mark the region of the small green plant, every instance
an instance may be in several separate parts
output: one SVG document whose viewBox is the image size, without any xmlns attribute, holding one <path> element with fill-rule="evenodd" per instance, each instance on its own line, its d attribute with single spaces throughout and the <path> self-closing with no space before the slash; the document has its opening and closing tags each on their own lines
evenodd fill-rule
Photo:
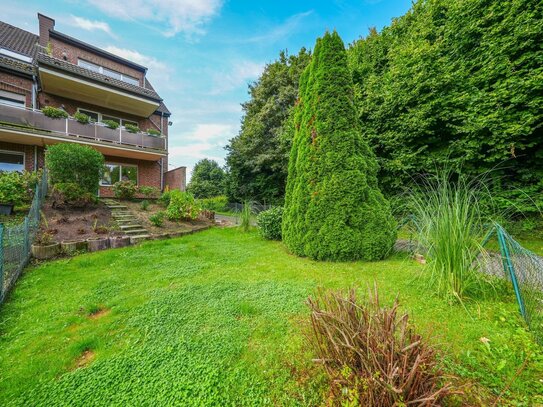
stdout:
<svg viewBox="0 0 543 407">
<path fill-rule="evenodd" d="M 115 121 L 111 120 L 103 120 L 102 123 L 107 127 L 111 129 L 117 129 L 119 127 L 119 123 Z"/>
<path fill-rule="evenodd" d="M 80 112 L 76 112 L 74 115 L 74 119 L 80 123 L 83 124 L 89 124 L 91 120 L 89 116 L 84 114 Z"/>
<path fill-rule="evenodd" d="M 20 172 L 14 171 L 12 172 L 0 172 L 0 203 L 9 203 L 17 206 L 21 206 L 30 203 L 32 200 L 35 186 L 41 176 L 41 171 L 37 172 L 32 172 L 26 171 Z"/>
<path fill-rule="evenodd" d="M 53 234 L 49 231 L 46 230 L 39 233 L 37 235 L 35 239 L 35 244 L 43 246 L 52 245 L 50 244 L 54 243 L 54 239 Z"/>
<path fill-rule="evenodd" d="M 160 205 L 166 207 L 169 205 L 171 196 L 171 191 L 167 190 L 163 192 L 163 193 L 159 199 L 158 202 L 159 200 Z"/>
<path fill-rule="evenodd" d="M 52 205 L 55 208 L 61 208 L 65 206 L 74 207 L 83 207 L 90 203 L 94 202 L 96 199 L 95 195 L 85 191 L 81 186 L 73 182 L 68 182 L 66 183 L 58 183 L 54 184 L 51 195 Z"/>
<path fill-rule="evenodd" d="M 140 206 L 143 211 L 147 211 L 149 207 L 149 201 L 147 200 L 143 200 L 142 202 L 141 200 Z"/>
<path fill-rule="evenodd" d="M 249 231 L 251 227 L 251 223 L 254 213 L 253 203 L 250 201 L 245 201 L 241 209 L 238 214 L 238 222 L 244 232 Z"/>
<path fill-rule="evenodd" d="M 151 129 L 153 128 L 146 130 L 147 134 L 153 136 L 161 136 L 161 132 L 155 129 Z"/>
<path fill-rule="evenodd" d="M 157 227 L 162 227 L 164 223 L 165 217 L 166 219 L 166 214 L 164 211 L 160 211 L 150 216 L 149 219 L 152 224 Z"/>
<path fill-rule="evenodd" d="M 158 188 L 150 186 L 139 186 L 137 190 L 139 192 L 138 193 L 142 194 L 145 198 L 150 199 L 154 199 L 160 196 L 160 191 Z"/>
<path fill-rule="evenodd" d="M 46 116 L 55 119 L 65 119 L 69 117 L 68 113 L 62 109 L 53 107 L 51 106 L 46 106 L 42 108 L 42 113 Z"/>
<path fill-rule="evenodd" d="M 268 210 L 262 212 L 258 214 L 257 219 L 257 224 L 259 228 L 260 233 L 265 239 L 272 240 L 281 240 L 282 234 L 282 223 L 283 207 L 275 207 Z"/>
<path fill-rule="evenodd" d="M 172 190 L 170 193 L 170 200 L 166 212 L 168 219 L 173 221 L 188 220 L 193 220 L 198 218 L 200 211 L 192 194 L 178 190 Z"/>
<path fill-rule="evenodd" d="M 127 131 L 131 133 L 136 133 L 140 132 L 139 126 L 130 124 L 125 124 L 124 126 Z"/>
<path fill-rule="evenodd" d="M 125 180 L 117 182 L 113 185 L 113 191 L 116 198 L 120 199 L 124 199 L 128 200 L 134 198 L 135 194 L 136 194 L 137 188 L 134 182 L 129 180 Z"/>
</svg>

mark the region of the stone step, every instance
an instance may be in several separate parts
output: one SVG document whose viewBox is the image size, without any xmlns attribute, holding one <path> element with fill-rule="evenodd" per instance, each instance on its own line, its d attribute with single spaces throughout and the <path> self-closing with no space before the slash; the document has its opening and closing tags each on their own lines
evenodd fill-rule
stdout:
<svg viewBox="0 0 543 407">
<path fill-rule="evenodd" d="M 133 219 L 115 219 L 115 221 L 119 224 L 135 224 L 133 223 L 137 220 Z"/>
<path fill-rule="evenodd" d="M 146 234 L 142 234 L 144 235 L 130 236 L 130 240 L 131 244 L 134 244 L 139 242 L 143 240 L 145 240 L 150 238 L 150 235 Z"/>
<path fill-rule="evenodd" d="M 123 205 L 105 205 L 110 209 L 116 211 L 120 210 L 121 209 L 127 209 L 127 207 Z"/>
<path fill-rule="evenodd" d="M 136 217 L 132 214 L 112 214 L 113 217 L 120 218 L 132 217 L 134 218 Z"/>
<path fill-rule="evenodd" d="M 123 234 L 124 233 L 131 235 L 139 235 L 148 233 L 149 232 L 145 229 L 131 229 L 129 230 L 123 230 Z"/>
<path fill-rule="evenodd" d="M 130 212 L 113 212 L 112 214 L 113 216 L 124 215 L 134 215 Z"/>
<path fill-rule="evenodd" d="M 120 227 L 122 230 L 135 229 L 143 229 L 143 227 L 141 225 L 137 224 L 130 224 L 128 225 L 120 225 Z"/>
</svg>

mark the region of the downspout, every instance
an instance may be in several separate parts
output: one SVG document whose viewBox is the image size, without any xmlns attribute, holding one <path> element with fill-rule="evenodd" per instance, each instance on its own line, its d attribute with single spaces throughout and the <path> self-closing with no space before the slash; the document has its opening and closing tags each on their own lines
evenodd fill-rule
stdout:
<svg viewBox="0 0 543 407">
<path fill-rule="evenodd" d="M 37 171 L 38 169 L 38 165 L 37 156 L 38 158 L 37 149 L 37 145 L 34 145 L 34 171 Z"/>
<path fill-rule="evenodd" d="M 160 180 L 161 190 L 164 190 L 164 174 L 163 161 L 163 157 L 161 157 L 160 162 Z M 163 133 L 163 128 L 164 114 L 161 110 L 161 114 L 160 131 L 162 135 Z M 166 146 L 166 151 L 167 149 L 167 144 Z M 166 141 L 167 143 L 167 138 Z"/>
<path fill-rule="evenodd" d="M 33 110 L 37 108 L 36 93 L 37 84 L 37 80 L 36 75 L 33 74 L 32 77 L 33 78 L 32 83 L 32 108 Z"/>
</svg>

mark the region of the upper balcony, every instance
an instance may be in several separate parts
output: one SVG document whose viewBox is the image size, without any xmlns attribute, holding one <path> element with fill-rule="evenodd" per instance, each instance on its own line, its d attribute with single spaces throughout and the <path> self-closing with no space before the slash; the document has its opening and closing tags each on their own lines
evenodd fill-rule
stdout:
<svg viewBox="0 0 543 407">
<path fill-rule="evenodd" d="M 102 74 L 72 63 L 52 57 L 46 54 L 40 53 L 37 58 L 40 83 L 44 92 L 114 110 L 128 113 L 141 117 L 148 117 L 156 111 L 162 100 L 154 90 L 146 88 Z"/>
<path fill-rule="evenodd" d="M 142 132 L 134 133 L 128 131 L 122 127 L 111 129 L 100 123 L 82 124 L 72 118 L 64 119 L 55 119 L 45 116 L 41 111 L 7 105 L 0 104 L 0 141 L 23 144 L 38 145 L 42 146 L 62 142 L 73 142 L 90 145 L 107 155 L 149 160 L 156 160 L 167 155 L 165 138 L 150 135 Z"/>
</svg>

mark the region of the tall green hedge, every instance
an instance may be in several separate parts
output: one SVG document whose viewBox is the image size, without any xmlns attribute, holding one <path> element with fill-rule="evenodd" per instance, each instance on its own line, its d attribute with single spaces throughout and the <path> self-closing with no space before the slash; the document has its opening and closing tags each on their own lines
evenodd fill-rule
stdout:
<svg viewBox="0 0 543 407">
<path fill-rule="evenodd" d="M 289 163 L 283 223 L 283 241 L 294 254 L 321 260 L 373 260 L 383 258 L 389 252 L 396 238 L 395 222 L 389 204 L 378 188 L 376 175 L 378 168 L 376 159 L 362 135 L 356 117 L 352 79 L 348 66 L 344 45 L 338 33 L 327 33 L 317 41 L 312 61 L 301 77 L 299 95 L 294 119 L 295 133 Z"/>
<path fill-rule="evenodd" d="M 104 156 L 99 152 L 90 147 L 82 145 L 69 143 L 63 143 L 54 145 L 48 147 L 46 151 L 46 164 L 52 184 L 77 184 L 83 192 L 94 194 L 98 192 L 100 178 L 104 168 Z"/>
</svg>

